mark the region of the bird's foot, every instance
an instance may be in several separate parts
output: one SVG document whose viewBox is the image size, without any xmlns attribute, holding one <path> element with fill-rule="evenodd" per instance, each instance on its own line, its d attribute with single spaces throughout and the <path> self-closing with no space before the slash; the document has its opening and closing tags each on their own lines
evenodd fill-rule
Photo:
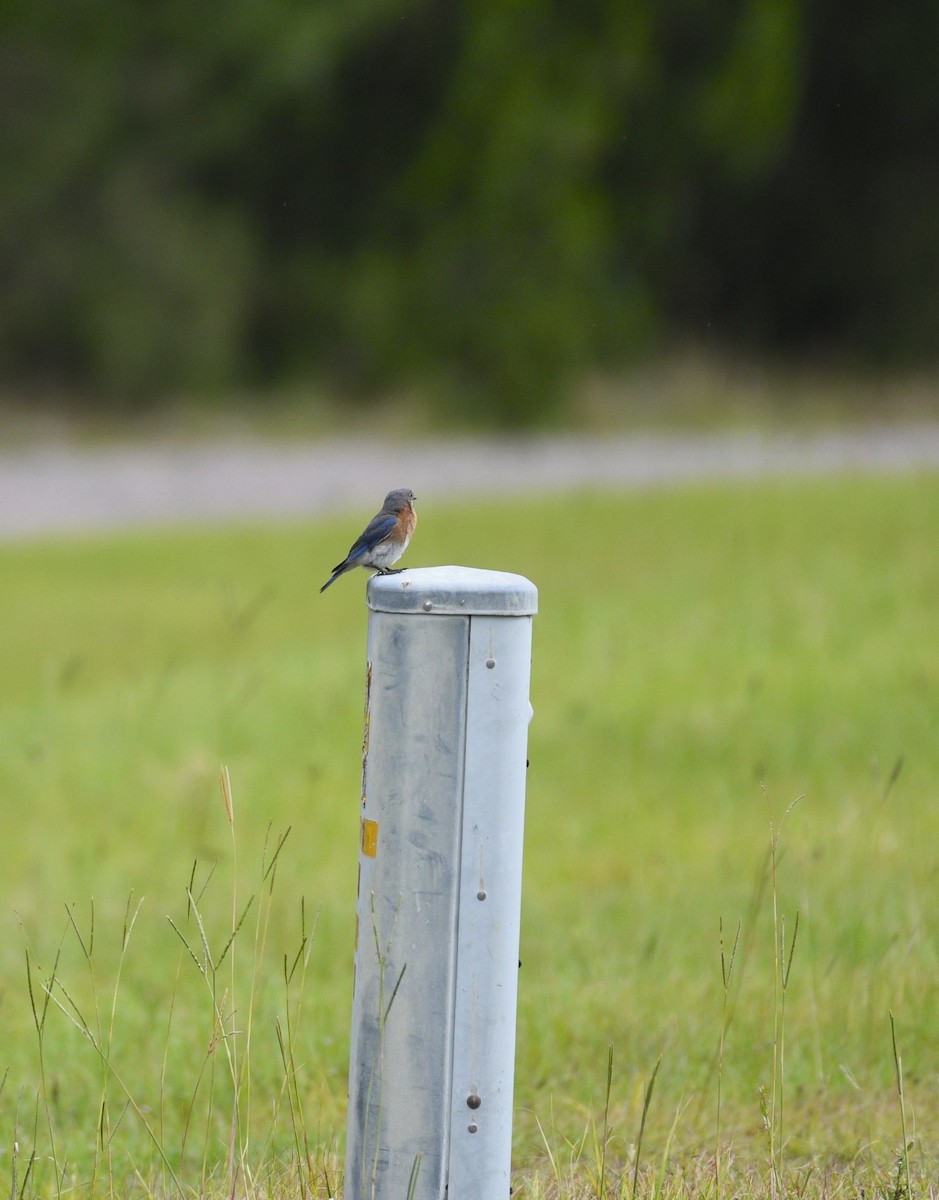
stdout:
<svg viewBox="0 0 939 1200">
<path fill-rule="evenodd" d="M 380 568 L 377 573 L 380 575 L 392 575 L 401 573 L 407 568 Z"/>
</svg>

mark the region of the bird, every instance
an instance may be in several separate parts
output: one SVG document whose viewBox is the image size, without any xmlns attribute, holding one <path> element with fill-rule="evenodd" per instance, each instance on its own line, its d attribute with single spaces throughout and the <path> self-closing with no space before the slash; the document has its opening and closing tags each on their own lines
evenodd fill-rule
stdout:
<svg viewBox="0 0 939 1200">
<path fill-rule="evenodd" d="M 396 574 L 405 568 L 392 569 L 392 565 L 404 554 L 416 527 L 417 519 L 414 503 L 416 496 L 409 488 L 395 488 L 386 495 L 382 508 L 372 519 L 350 549 L 346 557 L 333 568 L 332 575 L 320 589 L 321 594 L 343 574 L 355 567 L 376 568 L 378 574 Z"/>
</svg>

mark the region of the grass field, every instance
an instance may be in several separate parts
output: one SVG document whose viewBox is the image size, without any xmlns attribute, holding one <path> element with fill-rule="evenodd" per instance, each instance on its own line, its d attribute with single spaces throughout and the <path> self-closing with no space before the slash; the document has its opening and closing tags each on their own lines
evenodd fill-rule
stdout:
<svg viewBox="0 0 939 1200">
<path fill-rule="evenodd" d="M 422 497 L 420 530 L 406 561 L 415 566 L 454 562 L 522 572 L 538 583 L 516 1082 L 515 1194 L 528 1196 L 935 1195 L 939 1165 L 939 476 L 728 486 L 518 502 L 480 514 Z M 0 1170 L 16 1195 L 336 1195 L 341 1173 L 351 980 L 365 639 L 364 573 L 316 593 L 367 513 L 313 531 L 301 525 L 41 542 L 0 548 Z M 231 772 L 232 821 L 218 785 L 221 764 Z"/>
</svg>

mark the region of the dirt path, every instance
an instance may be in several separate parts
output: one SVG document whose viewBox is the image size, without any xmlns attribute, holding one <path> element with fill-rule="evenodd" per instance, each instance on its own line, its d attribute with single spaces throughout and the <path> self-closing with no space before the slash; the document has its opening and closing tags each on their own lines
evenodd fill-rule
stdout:
<svg viewBox="0 0 939 1200">
<path fill-rule="evenodd" d="M 408 485 L 428 504 L 435 497 L 481 494 L 487 497 L 561 490 L 647 487 L 700 479 L 752 479 L 777 475 L 826 474 L 851 471 L 892 472 L 939 468 L 939 422 L 800 435 L 728 433 L 590 438 L 568 436 L 424 442 L 408 446 L 348 440 L 292 445 L 245 441 L 183 446 L 131 445 L 94 449 L 48 446 L 0 456 L 0 537 L 6 540 L 51 533 L 273 517 L 302 517 L 318 511 L 354 507 L 370 513 L 391 486 Z"/>
</svg>

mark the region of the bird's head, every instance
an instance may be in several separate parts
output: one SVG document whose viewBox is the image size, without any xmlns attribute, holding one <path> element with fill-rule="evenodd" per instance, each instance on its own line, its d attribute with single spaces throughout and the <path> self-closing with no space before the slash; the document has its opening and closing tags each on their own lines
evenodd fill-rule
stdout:
<svg viewBox="0 0 939 1200">
<path fill-rule="evenodd" d="M 416 499 L 415 493 L 407 488 L 397 488 L 389 492 L 385 499 L 384 506 L 385 510 L 397 513 L 409 506 L 413 506 Z"/>
</svg>

